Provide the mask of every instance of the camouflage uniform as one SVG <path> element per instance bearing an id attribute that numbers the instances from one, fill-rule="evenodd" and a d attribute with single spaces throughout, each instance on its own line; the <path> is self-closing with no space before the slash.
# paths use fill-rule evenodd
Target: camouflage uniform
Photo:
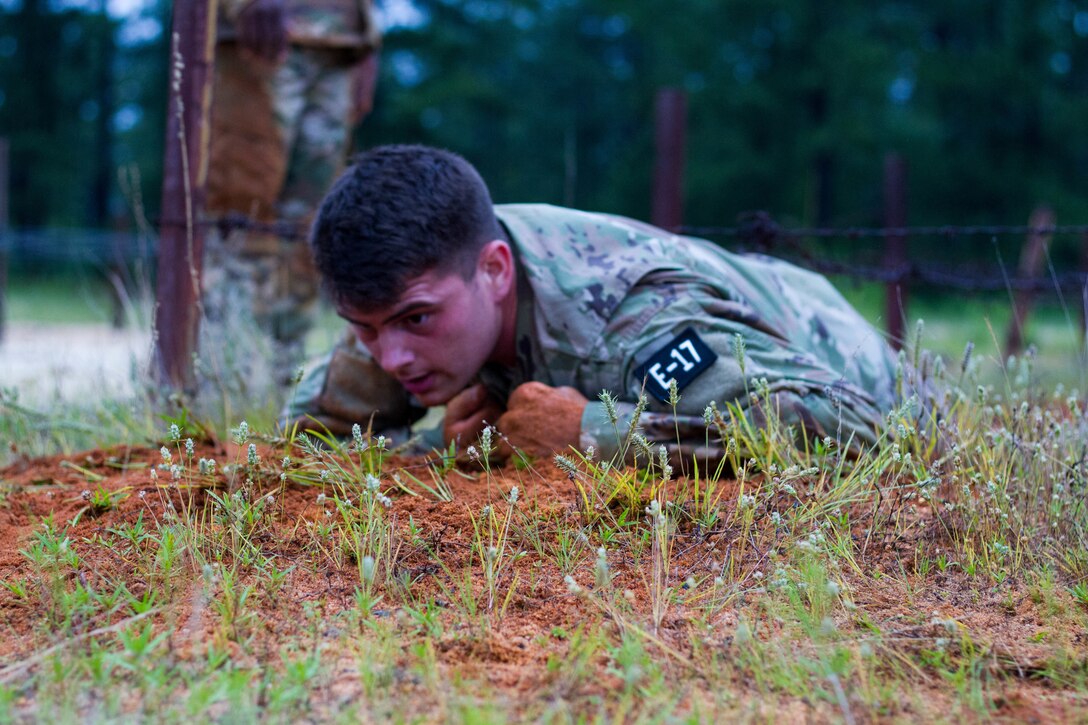
<path id="1" fill-rule="evenodd" d="M 772 409 L 782 422 L 814 436 L 870 443 L 895 400 L 896 360 L 882 338 L 821 276 L 766 256 L 734 254 L 703 240 L 678 236 L 633 220 L 542 205 L 508 205 L 495 207 L 518 258 L 517 367 L 511 369 L 488 365 L 478 375 L 497 400 L 505 401 L 515 386 L 530 381 L 575 388 L 589 399 L 582 421 L 580 446 L 592 445 L 605 460 L 618 452 L 640 394 L 647 393 L 648 407 L 640 420 L 644 434 L 655 443 L 679 445 L 683 452 L 694 452 L 708 441 L 704 412 L 710 402 L 735 403 L 754 424 L 762 424 Z M 374 402 L 397 415 L 386 415 L 378 427 L 409 424 L 423 412 L 347 337 L 327 364 L 307 377 L 289 414 L 315 413 L 326 422 Z M 619 401 L 615 427 L 598 395 L 610 390 Z M 668 399 L 668 381 L 677 378 L 680 398 L 674 410 Z M 765 379 L 765 400 L 752 400 L 759 379 Z M 349 394 L 334 379 L 354 378 Z M 348 356 L 361 366 L 354 377 L 348 371 Z"/>
<path id="2" fill-rule="evenodd" d="M 245 56 L 237 41 L 233 22 L 249 0 L 224 0 L 220 2 L 207 179 L 207 211 L 214 219 L 235 212 L 265 223 L 280 220 L 298 225 L 297 239 L 283 239 L 271 233 L 236 230 L 224 237 L 216 227 L 208 233 L 205 269 L 205 304 L 210 321 L 229 324 L 230 311 L 252 315 L 259 328 L 273 340 L 275 375 L 283 382 L 302 359 L 305 333 L 312 327 L 319 287 L 318 278 L 302 236 L 311 213 L 342 166 L 350 143 L 353 68 L 377 47 L 378 37 L 370 0 L 324 0 L 316 3 L 288 0 L 285 11 L 289 45 L 285 60 L 277 65 Z"/>

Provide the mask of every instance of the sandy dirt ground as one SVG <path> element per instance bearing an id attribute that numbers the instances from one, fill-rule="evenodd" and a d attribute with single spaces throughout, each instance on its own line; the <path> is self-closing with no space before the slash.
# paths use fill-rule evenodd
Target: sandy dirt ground
<path id="1" fill-rule="evenodd" d="M 88 395 L 121 394 L 131 391 L 136 374 L 146 369 L 151 343 L 149 331 L 129 328 L 118 330 L 108 325 L 8 323 L 0 349 L 0 387 L 18 389 L 20 401 L 30 405 L 77 399 Z"/>
<path id="2" fill-rule="evenodd" d="M 616 622 L 648 621 L 647 574 L 625 546 L 612 549 L 613 579 L 606 592 L 623 592 L 631 604 L 602 608 L 593 602 L 611 600 L 573 594 L 552 554 L 556 530 L 586 524 L 577 482 L 546 460 L 523 472 L 511 465 L 485 476 L 478 471 L 449 477 L 450 503 L 402 493 L 385 477 L 397 543 L 381 606 L 392 622 L 411 621 L 392 582 L 409 582 L 412 602 L 437 601 L 442 633 L 431 639 L 441 675 L 473 678 L 514 703 L 514 712 L 557 690 L 555 662 L 569 661 L 571 644 L 553 633 L 573 632 L 588 622 L 598 626 L 626 611 Z M 860 722 L 923 722 L 949 702 L 950 686 L 924 661 L 924 650 L 949 633 L 945 620 L 969 634 L 963 641 L 988 653 L 981 661 L 989 670 L 986 698 L 993 722 L 1083 722 L 1085 702 L 1076 688 L 1044 677 L 1060 637 L 1068 657 L 1084 658 L 1085 633 L 1056 624 L 1016 576 L 999 586 L 984 586 L 952 567 L 927 579 L 909 568 L 918 547 L 930 547 L 937 527 L 908 527 L 856 556 L 858 568 L 838 572 L 857 609 L 834 609 L 834 626 L 862 638 L 881 631 L 880 645 L 893 661 L 909 662 L 898 684 L 908 690 L 865 714 Z M 80 557 L 79 578 L 97 589 L 125 582 L 131 592 L 144 592 L 150 582 L 113 532 L 119 527 L 166 520 L 177 512 L 201 511 L 231 487 L 223 473 L 178 488 L 151 476 L 161 454 L 153 448 L 121 447 L 19 462 L 0 470 L 9 490 L 7 504 L 0 507 L 0 580 L 33 580 L 34 572 L 24 553 L 45 515 L 67 523 Z M 250 657 L 277 652 L 277 643 L 303 635 L 303 602 L 317 602 L 327 622 L 351 608 L 359 581 L 355 563 L 336 556 L 337 547 L 324 546 L 315 526 L 332 515 L 321 484 L 281 483 L 275 471 L 284 450 L 260 447 L 259 456 L 267 468 L 254 484 L 250 497 L 274 496 L 275 508 L 253 539 L 278 561 L 290 564 L 283 592 L 263 595 L 257 586 L 250 601 L 260 624 L 244 637 Z M 683 526 L 677 529 L 668 579 L 682 593 L 681 583 L 693 576 L 705 583 L 672 605 L 654 641 L 683 662 L 695 662 L 691 631 L 698 625 L 703 648 L 719 653 L 720 662 L 737 662 L 741 654 L 733 635 L 740 615 L 748 616 L 771 642 L 786 625 L 756 604 L 719 602 L 707 581 L 721 570 L 719 558 L 739 541 L 727 514 L 723 522 L 707 530 Z M 521 553 L 503 570 L 501 591 L 509 591 L 508 608 L 485 637 L 468 637 L 470 617 L 458 607 L 460 587 L 470 586 L 469 601 L 486 602 L 479 573 L 466 580 L 454 574 L 480 566 L 472 535 L 485 505 L 509 510 L 508 546 Z M 49 644 L 43 637 L 44 600 L 20 598 L 0 587 L 0 673 L 9 672 Z M 201 577 L 191 571 L 177 579 L 182 588 L 170 608 L 174 622 L 200 622 L 200 629 L 173 632 L 182 659 L 194 657 L 216 637 L 214 612 L 189 609 L 201 599 L 184 588 Z M 598 699 L 624 687 L 615 669 L 595 660 L 585 665 L 597 674 L 563 695 Z M 806 713 L 790 722 L 841 722 L 833 704 L 806 698 L 792 701 Z M 397 685 L 420 712 L 400 714 L 408 720 L 434 721 L 425 686 L 406 681 Z M 578 546 L 571 574 L 584 591 L 594 591 L 592 545 Z M 767 538 L 739 559 L 742 581 L 768 564 L 766 545 L 776 541 L 768 525 Z M 244 460 L 242 447 L 203 440 L 193 453 L 226 462 Z M 113 508 L 95 515 L 79 493 L 93 484 L 115 494 Z M 697 692 L 706 684 L 682 667 L 668 670 L 669 686 Z M 726 677 L 742 698 L 759 692 L 744 667 Z M 356 675 L 336 684 L 345 703 L 366 697 Z M 425 475 L 422 461 L 390 459 L 383 469 Z M 896 510 L 919 522 L 933 516 L 926 507 L 900 506 Z M 516 510 L 502 498 L 516 484 L 522 492 Z M 771 694 L 771 710 L 791 704 L 786 694 Z M 859 511 L 855 532 L 862 541 L 869 520 Z M 736 482 L 726 481 L 723 500 L 736 500 Z M 416 630 L 404 624 L 404 643 L 417 642 Z M 331 701 L 331 692 L 314 690 L 316 702 Z M 956 712 L 952 721 L 977 721 L 968 713 Z M 879 579 L 870 574 L 875 570 L 897 574 Z M 769 505 L 783 511 L 791 504 L 784 500 Z M 35 711 L 31 697 L 19 706 Z"/>

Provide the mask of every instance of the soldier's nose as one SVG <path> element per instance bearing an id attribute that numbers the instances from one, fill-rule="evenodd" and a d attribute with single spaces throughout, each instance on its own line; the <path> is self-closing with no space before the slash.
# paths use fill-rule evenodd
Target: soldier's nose
<path id="1" fill-rule="evenodd" d="M 410 366 L 414 360 L 414 356 L 408 348 L 404 346 L 395 344 L 383 346 L 379 362 L 382 368 L 388 372 L 394 374 Z"/>

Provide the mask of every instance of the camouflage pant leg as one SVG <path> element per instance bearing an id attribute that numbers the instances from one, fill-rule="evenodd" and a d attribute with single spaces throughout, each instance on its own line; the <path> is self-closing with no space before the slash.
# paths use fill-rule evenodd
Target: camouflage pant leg
<path id="1" fill-rule="evenodd" d="M 208 146 L 208 170 L 206 182 L 206 208 L 213 217 L 234 211 L 262 221 L 274 219 L 276 205 L 287 175 L 288 133 L 276 117 L 274 75 L 271 66 L 255 63 L 242 56 L 237 44 L 223 43 L 216 47 L 215 71 Z"/>
<path id="2" fill-rule="evenodd" d="M 350 89 L 350 72 L 337 52 L 292 49 L 285 63 L 275 68 L 253 63 L 242 57 L 232 43 L 217 47 L 215 99 L 213 103 L 208 182 L 208 211 L 213 217 L 235 211 L 258 221 L 297 220 L 300 232 L 330 182 L 342 166 L 348 140 Z M 303 359 L 305 338 L 315 319 L 320 283 L 306 243 L 301 239 L 282 240 L 264 233 L 236 229 L 225 239 L 210 240 L 206 264 L 205 303 L 210 320 L 249 317 L 271 342 L 273 375 L 280 382 L 287 382 Z"/>
<path id="3" fill-rule="evenodd" d="M 216 230 L 207 237 L 204 277 L 204 303 L 208 322 L 234 338 L 240 337 L 258 352 L 270 357 L 271 372 L 278 384 L 288 384 L 305 356 L 305 338 L 316 316 L 318 285 L 307 244 L 264 236 L 265 250 L 254 249 L 253 233 L 234 232 L 225 239 Z M 264 344 L 255 345 L 247 331 L 259 333 Z"/>
<path id="4" fill-rule="evenodd" d="M 288 133 L 288 157 L 286 177 L 277 202 L 278 214 L 286 219 L 308 219 L 343 166 L 350 146 L 352 82 L 351 66 L 346 62 L 343 51 L 299 48 L 293 50 L 276 74 L 274 99 L 277 121 Z"/>

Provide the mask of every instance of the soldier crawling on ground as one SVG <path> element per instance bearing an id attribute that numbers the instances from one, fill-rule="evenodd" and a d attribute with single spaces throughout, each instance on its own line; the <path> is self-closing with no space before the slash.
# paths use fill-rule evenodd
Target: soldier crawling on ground
<path id="1" fill-rule="evenodd" d="M 307 414 L 336 434 L 346 434 L 354 423 L 398 437 L 431 406 L 446 405 L 442 436 L 468 446 L 490 422 L 515 446 L 534 454 L 593 446 L 604 461 L 616 454 L 633 416 L 639 415 L 644 436 L 680 455 L 705 454 L 707 405 L 733 403 L 757 426 L 766 422 L 768 409 L 803 437 L 832 437 L 844 444 L 872 443 L 895 398 L 896 359 L 882 338 L 822 277 L 771 257 L 735 254 L 703 240 L 675 235 L 631 219 L 537 204 L 493 206 L 485 183 L 467 161 L 451 152 L 420 146 L 388 146 L 363 154 L 336 182 L 320 206 L 310 237 L 315 261 L 338 312 L 349 323 L 350 335 L 302 382 L 286 417 L 317 429 Z M 598 398 L 606 390 L 618 401 L 613 407 Z"/>

